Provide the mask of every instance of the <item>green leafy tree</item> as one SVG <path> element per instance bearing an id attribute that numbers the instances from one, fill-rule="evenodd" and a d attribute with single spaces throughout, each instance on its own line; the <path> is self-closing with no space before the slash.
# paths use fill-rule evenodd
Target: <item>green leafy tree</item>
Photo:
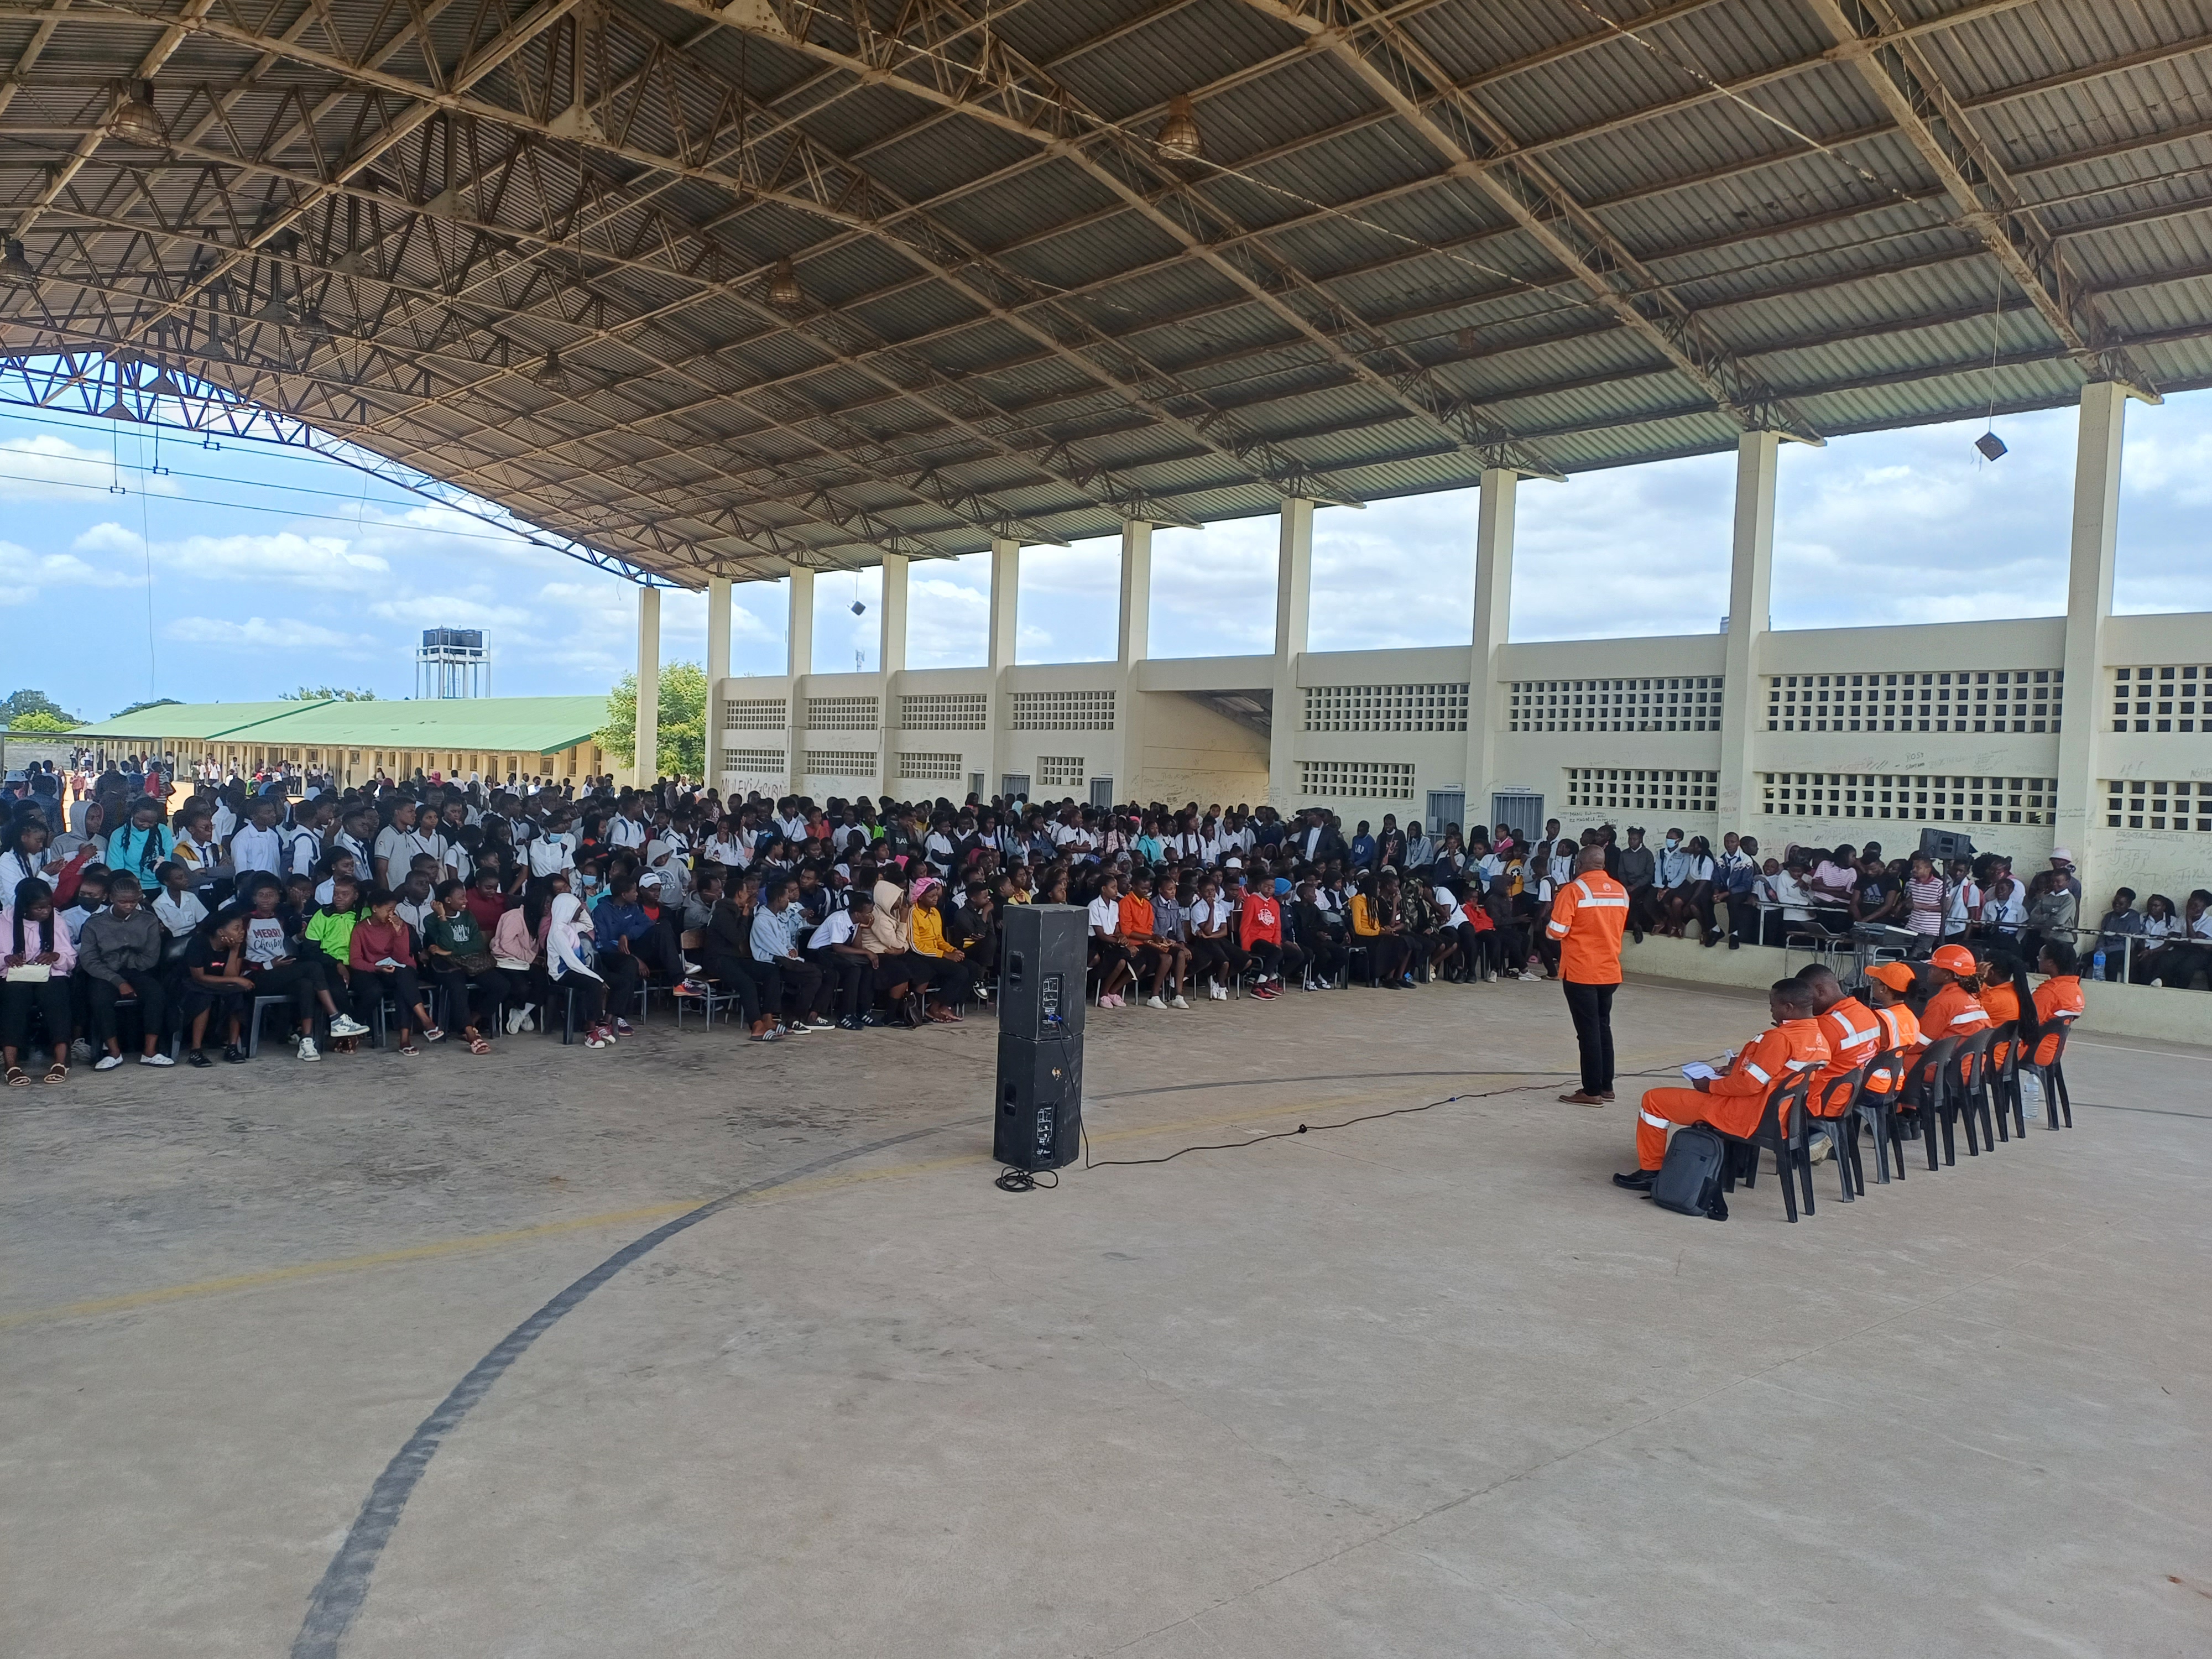
<path id="1" fill-rule="evenodd" d="M 164 706 L 180 705 L 180 700 L 168 697 L 163 697 L 134 702 L 118 711 L 112 718 L 119 718 L 150 708 Z"/>
<path id="2" fill-rule="evenodd" d="M 76 719 L 40 690 L 24 689 L 16 690 L 0 703 L 0 723 L 20 730 L 58 728 L 24 726 L 20 723 L 25 715 L 40 714 L 55 717 L 74 725 Z"/>
<path id="3" fill-rule="evenodd" d="M 79 723 L 71 718 L 40 710 L 15 716 L 7 724 L 6 730 L 17 734 L 38 732 L 61 733 L 74 731 Z"/>
<path id="4" fill-rule="evenodd" d="M 702 665 L 692 661 L 665 665 L 660 672 L 658 707 L 658 770 L 662 775 L 705 776 L 706 720 L 708 681 Z M 626 765 L 634 764 L 635 756 L 637 686 L 635 674 L 623 676 L 609 694 L 607 723 L 593 738 L 599 747 Z"/>
<path id="5" fill-rule="evenodd" d="M 377 701 L 377 695 L 372 689 L 348 690 L 328 686 L 312 688 L 303 685 L 293 692 L 280 694 L 280 700 L 289 701 L 313 702 L 334 700 L 350 702 Z"/>

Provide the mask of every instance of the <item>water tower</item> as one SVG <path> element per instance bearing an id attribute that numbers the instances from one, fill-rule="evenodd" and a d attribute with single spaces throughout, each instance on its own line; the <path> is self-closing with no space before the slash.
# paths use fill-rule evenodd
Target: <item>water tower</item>
<path id="1" fill-rule="evenodd" d="M 435 628 L 424 629 L 416 657 L 417 672 L 415 696 L 419 699 L 452 699 L 489 696 L 489 662 L 483 630 Z"/>

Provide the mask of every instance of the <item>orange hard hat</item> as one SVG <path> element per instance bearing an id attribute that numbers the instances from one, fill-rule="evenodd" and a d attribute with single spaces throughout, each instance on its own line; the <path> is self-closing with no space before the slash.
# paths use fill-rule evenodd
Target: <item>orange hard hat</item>
<path id="1" fill-rule="evenodd" d="M 1930 957 L 1931 964 L 1941 969 L 1955 974 L 1971 974 L 1976 971 L 1978 965 L 1971 951 L 1962 945 L 1948 945 L 1937 948 Z"/>
<path id="2" fill-rule="evenodd" d="M 1916 975 L 1911 966 L 1902 962 L 1889 962 L 1870 965 L 1866 971 L 1869 978 L 1882 983 L 1893 991 L 1902 994 L 1911 991 L 1916 981 Z"/>

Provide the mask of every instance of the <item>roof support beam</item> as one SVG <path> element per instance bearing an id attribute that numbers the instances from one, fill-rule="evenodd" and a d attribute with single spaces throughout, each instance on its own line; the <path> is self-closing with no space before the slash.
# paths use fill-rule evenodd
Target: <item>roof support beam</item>
<path id="1" fill-rule="evenodd" d="M 2112 380 L 2147 402 L 2161 402 L 2160 394 L 2100 318 L 2054 239 L 2029 209 L 1990 145 L 1978 131 L 1917 46 L 1909 40 L 1889 0 L 1804 0 L 1810 12 L 1892 118 L 1950 199 L 1959 223 L 1979 237 L 2014 286 L 2026 295 L 2088 380 Z"/>

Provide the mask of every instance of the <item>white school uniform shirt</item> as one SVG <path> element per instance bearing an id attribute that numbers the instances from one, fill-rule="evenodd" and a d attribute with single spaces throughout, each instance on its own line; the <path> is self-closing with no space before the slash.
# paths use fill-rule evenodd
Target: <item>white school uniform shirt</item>
<path id="1" fill-rule="evenodd" d="M 795 813 L 791 816 L 779 818 L 775 821 L 779 830 L 787 838 L 796 842 L 804 842 L 808 824 L 804 817 Z"/>
<path id="2" fill-rule="evenodd" d="M 212 832 L 217 843 L 224 842 L 234 832 L 241 822 L 240 817 L 225 801 L 218 799 L 213 810 L 211 823 Z"/>
<path id="3" fill-rule="evenodd" d="M 231 859 L 234 870 L 241 875 L 252 872 L 264 872 L 273 874 L 281 874 L 283 848 L 283 836 L 275 829 L 264 830 L 250 823 L 236 830 L 230 843 Z"/>
<path id="4" fill-rule="evenodd" d="M 528 848 L 529 870 L 532 877 L 548 877 L 573 868 L 574 840 L 572 831 L 547 834 L 531 842 Z"/>
<path id="5" fill-rule="evenodd" d="M 443 868 L 451 873 L 452 877 L 466 883 L 472 880 L 477 863 L 464 847 L 457 842 L 447 847 L 443 858 Z"/>
<path id="6" fill-rule="evenodd" d="M 1782 907 L 1783 920 L 1786 922 L 1806 922 L 1810 921 L 1808 890 L 1786 870 L 1771 876 L 1761 876 L 1756 889 L 1767 902 Z"/>
<path id="7" fill-rule="evenodd" d="M 372 848 L 345 830 L 340 829 L 332 838 L 330 849 L 333 852 L 343 850 L 351 853 L 355 860 L 356 875 L 365 880 L 373 880 L 374 874 Z"/>
<path id="8" fill-rule="evenodd" d="M 1102 896 L 1091 901 L 1088 909 L 1090 927 L 1095 932 L 1115 933 L 1119 931 L 1119 902 L 1109 902 Z"/>
<path id="9" fill-rule="evenodd" d="M 618 813 L 610 823 L 607 830 L 607 840 L 610 846 L 622 848 L 642 848 L 648 838 L 648 827 L 642 820 L 635 820 Z"/>
<path id="10" fill-rule="evenodd" d="M 924 855 L 927 861 L 941 872 L 950 870 L 955 855 L 955 848 L 951 838 L 940 831 L 933 831 L 925 838 Z"/>
<path id="11" fill-rule="evenodd" d="M 322 838 L 312 830 L 295 827 L 283 832 L 287 851 L 286 861 L 289 874 L 312 876 L 322 850 Z"/>
<path id="12" fill-rule="evenodd" d="M 1969 923 L 1971 910 L 1981 902 L 1982 894 L 1977 884 L 1969 879 L 1947 888 L 1944 917 L 1946 933 L 1963 931 Z"/>
<path id="13" fill-rule="evenodd" d="M 855 934 L 854 924 L 848 909 L 839 908 L 830 911 L 824 921 L 815 927 L 807 939 L 807 948 L 816 950 L 851 943 Z"/>
<path id="14" fill-rule="evenodd" d="M 41 876 L 53 861 L 52 848 L 42 848 L 37 854 L 26 854 L 19 849 L 0 855 L 0 902 L 12 908 L 15 888 L 22 880 Z"/>
<path id="15" fill-rule="evenodd" d="M 1201 898 L 1194 899 L 1188 912 L 1194 934 L 1228 926 L 1233 913 L 1233 908 L 1226 899 L 1218 898 L 1210 901 Z"/>
<path id="16" fill-rule="evenodd" d="M 441 867 L 451 843 L 441 835 L 434 830 L 426 833 L 419 827 L 406 832 L 399 838 L 400 851 L 395 858 L 395 878 L 402 879 L 416 855 L 428 854 Z"/>
<path id="17" fill-rule="evenodd" d="M 750 860 L 750 844 L 740 837 L 718 838 L 708 842 L 705 852 L 709 861 L 728 867 L 742 868 Z"/>
<path id="18" fill-rule="evenodd" d="M 1984 903 L 1984 917 L 1998 927 L 2016 928 L 2025 922 L 2027 909 L 2024 896 L 2024 884 L 2014 878 L 2009 896 L 1998 896 L 1994 887 Z"/>
<path id="19" fill-rule="evenodd" d="M 173 900 L 164 888 L 152 902 L 151 909 L 173 938 L 185 938 L 209 915 L 206 907 L 198 896 L 188 889 L 180 897 Z"/>

